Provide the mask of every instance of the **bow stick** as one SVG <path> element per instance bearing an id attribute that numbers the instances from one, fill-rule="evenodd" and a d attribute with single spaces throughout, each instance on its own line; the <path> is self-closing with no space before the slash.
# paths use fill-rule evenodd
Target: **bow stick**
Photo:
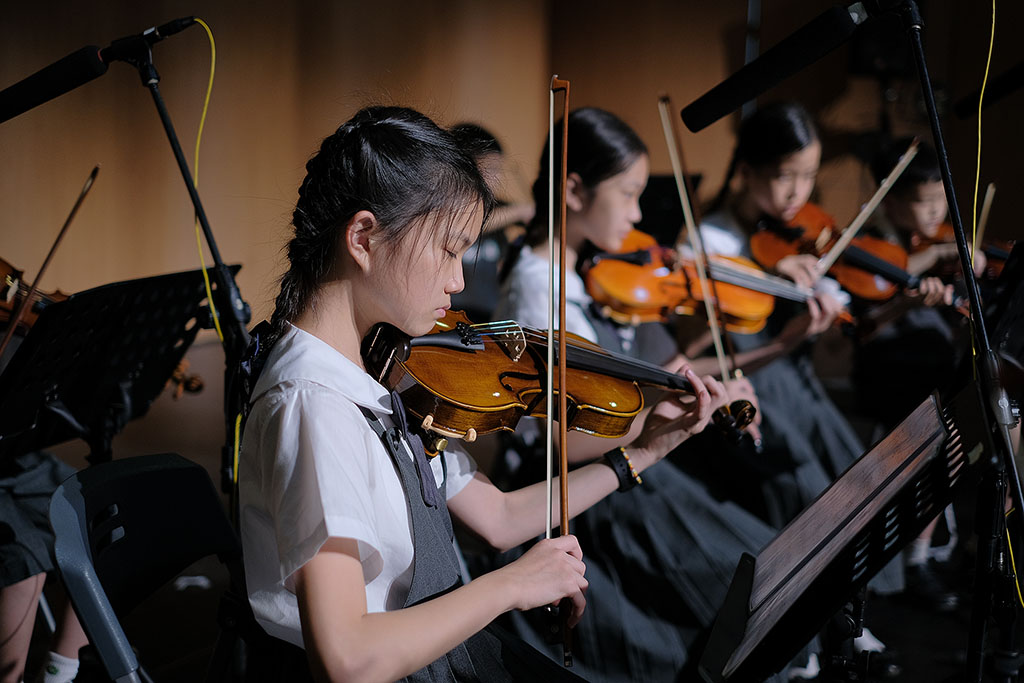
<path id="1" fill-rule="evenodd" d="M 722 379 L 740 376 L 731 342 L 726 335 L 725 339 L 729 352 L 733 375 L 727 369 L 723 347 L 724 319 L 718 304 L 717 289 L 713 279 L 709 280 L 706 269 L 707 256 L 691 202 L 692 190 L 685 168 L 681 144 L 676 136 L 670 115 L 671 101 L 667 95 L 662 95 L 658 103 L 662 125 L 684 216 L 686 231 L 694 257 L 695 267 L 703 294 L 705 308 Z"/>
<path id="2" fill-rule="evenodd" d="M 995 183 L 989 183 L 986 190 L 975 236 L 972 254 L 976 253 L 982 243 L 996 189 Z"/>
<path id="3" fill-rule="evenodd" d="M 569 534 L 568 496 L 567 419 L 566 339 L 564 324 L 566 310 L 565 269 L 567 245 L 566 224 L 566 203 L 569 82 L 554 75 L 551 80 L 549 94 L 549 131 L 548 150 L 549 172 L 548 212 L 549 280 L 549 301 L 547 363 L 548 406 L 554 406 L 555 390 L 553 380 L 555 318 L 554 313 L 554 272 L 557 267 L 559 273 L 558 310 L 558 389 L 557 414 L 559 433 L 560 536 Z M 556 261 L 554 241 L 555 235 L 554 204 L 555 190 L 554 151 L 554 120 L 555 94 L 558 90 L 564 92 L 562 119 L 561 154 L 559 173 L 559 253 Z M 549 409 L 546 416 L 547 492 L 546 519 L 546 538 L 552 537 L 552 451 L 553 411 Z M 566 598 L 561 605 L 560 618 L 563 642 L 563 665 L 572 667 L 571 631 L 567 624 L 570 607 Z"/>
<path id="4" fill-rule="evenodd" d="M 0 357 L 8 346 L 20 322 L 28 310 L 35 295 L 39 284 L 58 246 L 62 240 L 94 182 L 100 168 L 97 164 L 87 178 L 77 200 L 57 236 L 37 274 L 23 299 L 21 301 L 15 313 L 10 320 L 6 332 L 0 345 Z"/>
<path id="5" fill-rule="evenodd" d="M 919 140 L 914 138 L 907 150 L 900 158 L 898 163 L 880 184 L 877 190 L 846 229 L 842 233 L 840 237 L 830 250 L 820 258 L 815 267 L 819 277 L 824 276 L 850 243 L 865 223 L 918 152 Z"/>

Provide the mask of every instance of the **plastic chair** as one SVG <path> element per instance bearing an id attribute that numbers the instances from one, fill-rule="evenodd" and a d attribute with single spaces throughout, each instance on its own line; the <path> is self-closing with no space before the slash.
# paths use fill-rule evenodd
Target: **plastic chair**
<path id="1" fill-rule="evenodd" d="M 175 454 L 160 454 L 116 460 L 84 469 L 61 484 L 51 498 L 50 521 L 55 533 L 55 553 L 57 566 L 73 606 L 90 641 L 111 680 L 128 682 L 147 681 L 118 619 L 197 560 L 215 554 L 229 568 L 233 592 L 244 597 L 241 579 L 241 546 L 210 478 L 202 467 Z M 224 672 L 210 667 L 206 680 L 223 680 Z M 213 661 L 223 663 L 227 660 L 219 652 L 225 644 L 219 641 Z"/>

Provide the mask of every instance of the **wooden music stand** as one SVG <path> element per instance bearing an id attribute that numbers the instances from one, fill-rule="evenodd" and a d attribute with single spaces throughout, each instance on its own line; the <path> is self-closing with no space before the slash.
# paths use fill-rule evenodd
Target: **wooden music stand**
<path id="1" fill-rule="evenodd" d="M 868 451 L 783 530 L 757 557 L 743 554 L 699 665 L 702 678 L 710 683 L 760 681 L 781 669 L 860 588 L 925 528 L 951 500 L 955 487 L 975 464 L 992 457 L 976 383 L 971 383 L 944 406 L 936 396 L 929 397 L 908 418 Z"/>

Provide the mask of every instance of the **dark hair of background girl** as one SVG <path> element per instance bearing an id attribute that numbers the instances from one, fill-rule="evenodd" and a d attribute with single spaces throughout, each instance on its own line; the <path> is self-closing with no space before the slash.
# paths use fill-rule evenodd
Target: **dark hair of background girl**
<path id="1" fill-rule="evenodd" d="M 785 157 L 801 150 L 819 139 L 819 134 L 812 118 L 803 106 L 794 102 L 779 102 L 766 105 L 758 109 L 741 123 L 736 147 L 721 189 L 706 211 L 710 213 L 721 208 L 727 199 L 731 183 L 740 162 L 745 162 L 756 170 L 777 163 Z"/>
<path id="2" fill-rule="evenodd" d="M 916 155 L 901 175 L 895 180 L 890 189 L 890 196 L 904 196 L 918 185 L 942 180 L 936 149 L 928 141 L 921 141 Z M 912 142 L 913 137 L 903 137 L 890 142 L 873 158 L 870 168 L 875 181 L 880 184 L 897 164 Z"/>
<path id="3" fill-rule="evenodd" d="M 613 177 L 626 170 L 638 158 L 647 153 L 647 148 L 637 134 L 625 123 L 615 115 L 600 109 L 589 107 L 573 110 L 568 117 L 568 173 L 580 176 L 584 190 L 591 190 L 603 181 Z M 527 228 L 526 243 L 532 246 L 543 242 L 547 237 L 549 180 L 548 165 L 548 145 L 545 141 L 540 161 L 540 170 L 531 190 L 537 213 Z M 561 161 L 561 150 L 562 120 L 555 124 L 554 136 L 556 141 L 555 168 L 559 168 Z"/>
<path id="4" fill-rule="evenodd" d="M 503 150 L 497 138 L 488 130 L 477 124 L 466 122 L 451 126 L 450 131 L 459 145 L 477 159 L 488 154 L 502 154 Z"/>
<path id="5" fill-rule="evenodd" d="M 464 150 L 451 134 L 420 113 L 407 108 L 378 106 L 362 109 L 322 142 L 320 149 L 306 164 L 306 176 L 299 189 L 299 197 L 292 219 L 294 235 L 287 245 L 288 269 L 282 277 L 271 322 L 276 333 L 282 333 L 286 322 L 294 319 L 316 303 L 318 290 L 333 268 L 344 226 L 357 211 L 366 210 L 376 216 L 383 241 L 397 245 L 413 231 L 409 229 L 420 219 L 436 217 L 439 226 L 447 220 L 447 230 L 454 230 L 454 216 L 481 201 L 484 206 L 484 220 L 493 206 L 493 198 L 471 155 Z"/>

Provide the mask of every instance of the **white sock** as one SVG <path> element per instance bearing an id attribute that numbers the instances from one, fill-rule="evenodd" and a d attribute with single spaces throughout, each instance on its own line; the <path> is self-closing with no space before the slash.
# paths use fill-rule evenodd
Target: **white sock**
<path id="1" fill-rule="evenodd" d="M 904 552 L 905 562 L 906 566 L 922 566 L 927 562 L 932 539 L 928 539 L 916 538 Z"/>
<path id="2" fill-rule="evenodd" d="M 788 671 L 788 676 L 790 680 L 798 678 L 812 679 L 818 676 L 820 669 L 818 658 L 816 653 L 809 653 L 808 660 L 806 666 L 802 667 L 791 667 Z"/>
<path id="3" fill-rule="evenodd" d="M 48 654 L 36 683 L 72 683 L 79 670 L 79 660 L 66 657 L 52 651 L 51 650 Z"/>
<path id="4" fill-rule="evenodd" d="M 876 637 L 866 627 L 862 629 L 862 635 L 854 639 L 854 645 L 855 651 L 860 651 L 864 650 L 872 652 L 883 652 L 886 648 L 885 644 Z"/>

